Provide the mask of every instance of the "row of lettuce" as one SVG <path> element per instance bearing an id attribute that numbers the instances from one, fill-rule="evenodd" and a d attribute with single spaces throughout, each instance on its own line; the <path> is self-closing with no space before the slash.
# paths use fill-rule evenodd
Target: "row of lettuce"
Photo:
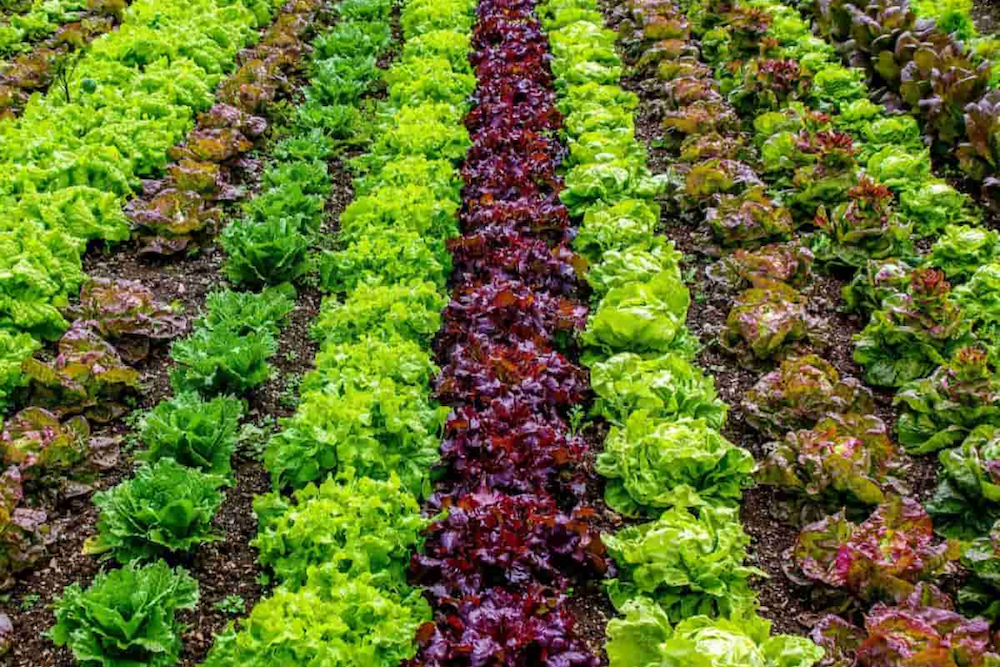
<path id="1" fill-rule="evenodd" d="M 717 396 L 712 380 L 691 362 L 699 346 L 685 325 L 690 298 L 680 270 L 681 255 L 658 232 L 662 210 L 654 199 L 672 186 L 670 174 L 651 176 L 633 126 L 638 97 L 621 89 L 622 62 L 615 51 L 615 32 L 605 29 L 597 3 L 587 0 L 547 2 L 540 10 L 553 45 L 553 63 L 570 141 L 563 200 L 584 220 L 572 246 L 586 258 L 594 309 L 582 338 L 596 400 L 592 412 L 612 425 L 594 467 L 606 480 L 605 499 L 609 507 L 639 522 L 603 538 L 619 571 L 605 583 L 613 605 L 623 616 L 609 622 L 606 651 L 612 667 L 643 667 L 677 661 L 686 664 L 813 665 L 824 652 L 805 638 L 771 634 L 770 623 L 757 614 L 758 601 L 748 582 L 758 571 L 746 563 L 749 539 L 741 526 L 738 507 L 754 466 L 751 454 L 729 442 L 718 430 L 725 424 L 728 408 Z M 670 5 L 650 2 L 636 18 L 649 20 L 639 28 L 656 34 Z"/>
<path id="2" fill-rule="evenodd" d="M 963 549 L 957 542 L 936 540 L 929 513 L 905 493 L 906 460 L 876 413 L 872 392 L 813 352 L 824 349 L 825 329 L 814 313 L 822 307 L 799 290 L 811 291 L 811 264 L 856 277 L 843 291 L 847 305 L 874 316 L 856 341 L 855 356 L 871 385 L 897 387 L 903 414 L 897 426 L 900 442 L 914 454 L 963 443 L 942 454 L 946 476 L 928 506 L 940 533 L 976 539 L 964 547 L 964 562 L 977 574 L 958 600 L 967 613 L 988 613 L 995 545 L 985 534 L 993 520 L 991 460 L 997 441 L 996 309 L 988 284 L 996 275 L 997 234 L 970 225 L 976 218 L 960 194 L 930 174 L 930 158 L 912 116 L 891 116 L 869 100 L 863 72 L 833 63 L 834 53 L 791 8 L 768 2 L 687 4 L 685 14 L 669 4 L 630 2 L 622 31 L 624 52 L 647 80 L 670 147 L 677 155 L 670 201 L 679 217 L 706 224 L 723 256 L 707 273 L 737 293 L 719 340 L 722 346 L 752 370 L 781 364 L 763 376 L 743 400 L 747 418 L 763 435 L 774 438 L 756 474 L 758 481 L 781 488 L 806 518 L 843 506 L 843 511 L 807 525 L 786 557 L 788 573 L 817 598 L 838 601 L 851 610 L 866 609 L 864 630 L 830 615 L 812 633 L 833 664 L 904 664 L 925 654 L 911 641 L 918 633 L 940 661 L 993 659 L 988 620 L 962 618 L 932 582 L 951 570 Z M 969 655 L 958 659 L 950 647 L 961 636 L 974 638 Z M 914 251 L 914 239 L 940 236 L 924 258 Z M 966 284 L 952 292 L 945 276 Z M 878 546 L 892 534 L 893 550 Z M 689 37 L 700 36 L 700 53 Z"/>
<path id="3" fill-rule="evenodd" d="M 446 242 L 458 233 L 454 217 L 460 201 L 457 168 L 470 143 L 462 121 L 474 81 L 467 59 L 472 3 L 452 0 L 417 0 L 404 4 L 399 21 L 405 42 L 397 61 L 381 75 L 389 89 L 375 109 L 375 126 L 368 152 L 352 159 L 355 199 L 340 216 L 335 241 L 318 262 L 322 285 L 330 292 L 312 329 L 320 347 L 312 371 L 303 379 L 300 405 L 268 444 L 264 460 L 276 490 L 254 501 L 260 529 L 254 545 L 277 586 L 245 619 L 219 636 L 204 664 L 214 666 L 251 664 L 396 665 L 415 656 L 418 633 L 433 620 L 429 603 L 407 578 L 409 562 L 433 519 L 421 515 L 420 500 L 428 496 L 447 410 L 434 400 L 432 381 L 437 372 L 430 343 L 439 328 L 451 262 Z M 380 73 L 370 68 L 388 47 L 389 1 L 351 1 L 328 46 L 338 53 L 340 78 L 327 89 L 346 102 L 378 80 Z M 337 124 L 346 109 L 314 106 L 308 114 Z"/>
<path id="4" fill-rule="evenodd" d="M 36 564 L 58 536 L 57 524 L 50 522 L 47 510 L 90 490 L 101 469 L 115 465 L 118 440 L 91 436 L 90 423 L 104 424 L 121 418 L 135 403 L 140 383 L 138 368 L 154 346 L 187 334 L 190 321 L 171 304 L 162 303 L 148 288 L 134 281 L 95 279 L 84 282 L 74 304 L 63 303 L 55 312 L 62 322 L 72 320 L 69 330 L 61 334 L 51 355 L 31 333 L 0 330 L 0 342 L 4 347 L 0 408 L 21 407 L 6 421 L 0 438 L 5 469 L 0 548 L 0 570 L 6 587 L 13 582 L 13 575 Z M 256 76 L 261 87 L 270 82 L 256 67 L 259 62 L 282 61 L 282 67 L 269 75 L 280 79 L 297 65 L 317 4 L 301 1 L 287 5 L 264 34 L 254 49 L 245 52 L 247 59 L 220 88 L 220 102 L 198 116 L 195 126 L 183 142 L 171 149 L 179 158 L 171 167 L 228 174 L 255 145 L 250 139 L 263 135 L 268 121 L 251 113 L 264 110 L 224 96 L 231 81 Z M 183 369 L 185 389 L 240 383 L 244 373 L 257 372 L 245 381 L 258 384 L 267 375 L 254 366 L 274 352 L 275 341 L 248 341 L 230 324 L 218 327 L 199 324 L 194 334 L 175 345 L 171 355 Z M 45 266 L 46 258 L 27 248 L 15 260 L 4 286 L 13 296 L 29 277 L 41 278 L 30 262 Z M 218 309 L 243 309 L 229 294 L 218 294 Z M 21 242 L 37 228 L 26 221 L 11 234 Z M 52 230 L 73 245 L 77 263 L 84 242 L 74 236 Z M 230 152 L 203 150 L 214 142 L 233 146 Z M 76 286 L 85 278 L 77 267 Z M 71 219 L 53 217 L 54 225 Z"/>

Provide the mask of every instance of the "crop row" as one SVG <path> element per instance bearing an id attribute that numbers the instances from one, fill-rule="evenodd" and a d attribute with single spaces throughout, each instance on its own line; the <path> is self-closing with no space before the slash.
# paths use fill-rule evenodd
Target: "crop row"
<path id="1" fill-rule="evenodd" d="M 952 611 L 950 600 L 927 583 L 950 569 L 962 548 L 956 543 L 935 541 L 930 517 L 901 484 L 908 463 L 876 414 L 872 392 L 812 352 L 823 349 L 825 332 L 805 294 L 814 261 L 834 274 L 863 269 L 843 293 L 849 305 L 875 311 L 871 324 L 858 336 L 855 356 L 874 385 L 902 387 L 896 399 L 906 407 L 897 427 L 902 444 L 915 453 L 959 442 L 976 426 L 984 425 L 966 445 L 948 453 L 950 474 L 927 507 L 937 517 L 939 531 L 955 534 L 954 515 L 974 505 L 983 524 L 990 521 L 980 502 L 989 475 L 976 458 L 988 458 L 996 421 L 997 378 L 989 329 L 991 303 L 975 285 L 996 269 L 973 275 L 974 268 L 996 257 L 996 234 L 950 223 L 970 220 L 967 204 L 950 188 L 930 176 L 930 160 L 911 117 L 890 117 L 868 100 L 866 86 L 856 72 L 831 63 L 832 49 L 814 37 L 795 12 L 774 3 L 716 6 L 692 4 L 685 15 L 672 6 L 638 2 L 629 4 L 622 42 L 637 68 L 660 81 L 662 123 L 679 158 L 673 202 L 681 216 L 704 222 L 728 256 L 709 268 L 709 275 L 739 292 L 718 342 L 751 369 L 779 362 L 745 397 L 743 409 L 752 425 L 775 440 L 757 471 L 757 481 L 784 489 L 806 513 L 846 506 L 845 511 L 806 526 L 786 559 L 795 580 L 816 588 L 814 593 L 865 603 L 884 601 L 869 611 L 864 631 L 831 616 L 815 628 L 814 638 L 829 649 L 828 660 L 838 664 L 901 664 L 912 657 L 908 632 L 926 622 L 937 651 L 963 632 L 976 637 L 976 659 L 991 655 L 987 621 L 968 621 Z M 967 549 L 966 562 L 982 573 L 994 557 L 987 537 Z M 969 611 L 981 611 L 984 579 L 959 594 Z M 951 296 L 943 274 L 970 281 L 967 301 Z M 917 258 L 911 236 L 930 237 L 944 230 L 926 258 Z M 701 36 L 701 55 L 716 66 L 715 74 L 699 61 L 688 31 Z M 962 459 L 974 478 L 956 482 L 955 458 Z M 891 554 L 875 546 L 890 533 L 895 543 Z M 922 265 L 913 271 L 899 258 Z"/>
<path id="2" fill-rule="evenodd" d="M 935 151 L 947 157 L 953 156 L 964 173 L 982 186 L 988 197 L 996 198 L 996 176 L 1000 160 L 1000 145 L 995 138 L 1000 124 L 1000 92 L 995 88 L 1000 76 L 997 40 L 976 37 L 967 8 L 957 7 L 936 18 L 926 18 L 925 3 L 910 4 L 909 0 L 878 0 L 855 3 L 839 0 L 831 3 L 802 3 L 801 8 L 815 18 L 817 32 L 831 40 L 848 65 L 861 69 L 878 101 L 893 110 L 907 110 L 921 120 L 923 132 L 933 145 Z"/>
<path id="3" fill-rule="evenodd" d="M 465 2 L 418 0 L 404 5 L 400 20 L 405 43 L 398 61 L 380 76 L 388 85 L 387 95 L 375 111 L 375 127 L 369 152 L 351 160 L 356 198 L 340 215 L 335 244 L 318 261 L 322 287 L 336 294 L 326 298 L 312 333 L 321 342 L 314 369 L 303 378 L 300 406 L 268 444 L 264 460 L 276 492 L 256 499 L 259 559 L 279 586 L 255 607 L 248 619 L 219 638 L 205 665 L 320 663 L 335 665 L 393 665 L 414 656 L 417 630 L 432 617 L 427 601 L 406 581 L 407 564 L 430 520 L 421 517 L 419 500 L 429 493 L 441 430 L 448 411 L 433 400 L 431 380 L 436 373 L 429 342 L 439 327 L 444 285 L 452 268 L 445 241 L 457 233 L 454 215 L 459 203 L 456 163 L 464 156 L 469 137 L 460 122 L 473 81 L 467 60 L 472 7 Z M 323 68 L 340 73 L 302 107 L 302 115 L 350 138 L 351 121 L 344 117 L 359 94 L 380 78 L 373 65 L 389 44 L 389 2 L 366 0 L 338 4 L 342 20 L 322 47 L 330 57 Z M 305 151 L 316 133 L 299 143 Z"/>
<path id="4" fill-rule="evenodd" d="M 0 58 L 5 58 L 32 50 L 35 44 L 63 31 L 72 24 L 97 23 L 105 22 L 107 17 L 119 17 L 128 4 L 128 0 L 62 0 L 48 1 L 36 0 L 24 11 L 11 13 L 0 18 Z M 91 26 L 82 27 L 86 32 Z"/>

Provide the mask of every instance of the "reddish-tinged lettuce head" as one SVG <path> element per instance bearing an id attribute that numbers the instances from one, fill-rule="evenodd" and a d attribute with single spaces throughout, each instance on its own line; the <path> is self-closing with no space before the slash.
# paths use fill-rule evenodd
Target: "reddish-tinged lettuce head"
<path id="1" fill-rule="evenodd" d="M 739 295 L 727 318 L 726 326 L 719 339 L 724 348 L 738 354 L 747 361 L 767 359 L 793 349 L 798 344 L 809 340 L 820 341 L 821 323 L 807 312 L 808 299 L 785 283 L 763 282 Z"/>
<path id="2" fill-rule="evenodd" d="M 798 571 L 789 575 L 805 584 L 822 583 L 868 601 L 884 599 L 902 601 L 912 593 L 917 583 L 929 580 L 951 569 L 951 563 L 959 557 L 957 543 L 943 542 L 935 543 L 931 519 L 918 502 L 910 498 L 894 496 L 877 508 L 867 520 L 860 524 L 850 522 L 843 511 L 805 527 L 789 553 L 790 565 Z"/>

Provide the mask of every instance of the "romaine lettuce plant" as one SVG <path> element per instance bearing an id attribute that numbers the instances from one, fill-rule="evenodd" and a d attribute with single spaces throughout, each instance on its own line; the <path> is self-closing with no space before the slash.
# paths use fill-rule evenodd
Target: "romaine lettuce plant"
<path id="1" fill-rule="evenodd" d="M 970 616 L 985 617 L 995 622 L 1000 615 L 1000 552 L 1000 522 L 993 524 L 987 535 L 973 539 L 967 545 L 961 557 L 962 565 L 970 571 L 972 576 L 968 583 L 958 592 L 958 604 L 962 612 Z"/>
<path id="2" fill-rule="evenodd" d="M 883 302 L 881 308 L 873 313 L 871 322 L 855 338 L 854 360 L 865 367 L 865 377 L 869 383 L 878 386 L 898 387 L 928 374 L 968 338 L 969 322 L 965 319 L 951 292 L 951 288 L 942 271 L 928 268 L 913 271 L 906 292 L 888 296 Z"/>
<path id="3" fill-rule="evenodd" d="M 224 497 L 219 488 L 225 484 L 225 478 L 183 466 L 169 457 L 137 469 L 135 476 L 108 490 L 94 494 L 94 504 L 101 510 L 96 534 L 85 543 L 84 552 L 114 559 L 123 564 L 136 560 L 148 560 L 180 552 L 190 552 L 199 545 L 224 539 L 212 531 L 212 520 Z"/>
<path id="4" fill-rule="evenodd" d="M 775 370 L 763 376 L 747 393 L 743 403 L 749 423 L 771 438 L 781 438 L 789 431 L 812 428 L 816 423 L 830 415 L 850 413 L 867 414 L 874 412 L 874 398 L 870 390 L 854 377 L 841 377 L 833 365 L 821 357 L 811 354 L 788 358 Z"/>
<path id="5" fill-rule="evenodd" d="M 981 424 L 1000 425 L 1000 376 L 995 365 L 989 361 L 986 351 L 975 346 L 958 349 L 949 361 L 935 370 L 929 377 L 902 385 L 893 402 L 905 406 L 897 425 L 900 441 L 911 453 L 927 453 L 958 444 L 972 429 Z"/>
<path id="6" fill-rule="evenodd" d="M 820 343 L 823 324 L 807 312 L 808 299 L 796 290 L 784 283 L 764 281 L 737 296 L 719 340 L 723 348 L 737 355 L 748 364 L 784 353 L 807 341 Z"/>
<path id="7" fill-rule="evenodd" d="M 724 426 L 729 407 L 717 396 L 713 379 L 680 355 L 669 353 L 646 358 L 633 353 L 621 353 L 592 365 L 590 378 L 591 386 L 596 396 L 591 412 L 621 426 L 635 410 L 644 410 L 650 417 L 664 420 L 685 417 L 704 419 L 711 428 L 720 429 Z"/>
<path id="8" fill-rule="evenodd" d="M 148 448 L 137 457 L 151 464 L 165 458 L 171 458 L 184 466 L 201 469 L 205 472 L 229 478 L 231 474 L 231 456 L 235 450 L 240 419 L 244 412 L 243 404 L 239 400 L 229 396 L 220 396 L 205 402 L 197 393 L 180 393 L 172 399 L 160 402 L 141 419 L 140 439 Z"/>
<path id="9" fill-rule="evenodd" d="M 906 292 L 913 269 L 909 264 L 899 259 L 892 258 L 883 260 L 869 260 L 859 268 L 851 282 L 842 289 L 842 296 L 848 311 L 857 311 L 863 313 L 870 313 L 880 308 L 883 302 L 888 296 Z"/>
<path id="10" fill-rule="evenodd" d="M 177 364 L 171 373 L 171 384 L 177 392 L 194 391 L 208 397 L 228 394 L 241 396 L 250 389 L 263 383 L 271 371 L 267 361 L 277 350 L 277 342 L 269 332 L 261 332 L 241 336 L 229 330 L 198 328 L 193 334 L 174 343 L 171 348 L 171 357 Z"/>
<path id="11" fill-rule="evenodd" d="M 938 486 L 926 506 L 929 513 L 934 517 L 937 529 L 947 535 L 963 539 L 977 537 L 985 534 L 1000 516 L 1000 425 L 983 425 L 972 430 L 961 445 L 941 451 L 938 456 L 942 469 Z"/>
<path id="12" fill-rule="evenodd" d="M 749 576 L 763 574 L 758 569 L 744 565 L 750 538 L 743 531 L 736 508 L 699 508 L 697 517 L 685 508 L 674 508 L 665 512 L 656 520 L 624 528 L 613 535 L 603 536 L 609 552 L 619 569 L 618 577 L 605 582 L 615 608 L 621 611 L 627 602 L 640 597 L 655 600 L 674 623 L 697 614 L 728 617 L 754 612 L 757 598 L 748 585 Z"/>
<path id="13" fill-rule="evenodd" d="M 935 542 L 931 518 L 916 500 L 907 497 L 891 496 L 860 525 L 849 521 L 844 510 L 806 526 L 787 555 L 789 576 L 804 585 L 823 584 L 866 601 L 887 600 L 901 602 L 909 596 L 919 582 L 932 580 L 941 574 L 951 571 L 960 553 L 960 545 L 954 542 Z"/>
<path id="14" fill-rule="evenodd" d="M 757 481 L 835 506 L 850 505 L 877 505 L 885 501 L 888 493 L 904 491 L 901 480 L 906 465 L 895 444 L 889 438 L 887 425 L 875 415 L 831 414 L 818 422 L 812 429 L 792 431 L 783 440 L 771 445 L 769 454 L 757 471 Z"/>
<path id="15" fill-rule="evenodd" d="M 595 465 L 597 472 L 608 478 L 605 494 L 607 505 L 627 516 L 638 516 L 645 513 L 655 514 L 670 507 L 699 507 L 709 505 L 732 505 L 740 500 L 743 488 L 750 484 L 750 474 L 754 466 L 753 458 L 750 453 L 734 445 L 700 419 L 656 420 L 640 410 L 631 414 L 624 426 L 613 426 Z"/>
<path id="16" fill-rule="evenodd" d="M 352 578 L 370 574 L 382 590 L 402 590 L 406 588 L 406 571 L 412 554 L 423 542 L 422 532 L 432 521 L 421 516 L 419 505 L 413 495 L 402 489 L 398 477 L 392 475 L 386 482 L 364 477 L 353 477 L 351 470 L 337 478 L 330 477 L 320 485 L 310 484 L 295 492 L 291 499 L 276 493 L 256 496 L 253 510 L 259 521 L 259 532 L 252 544 L 259 551 L 258 561 L 273 571 L 279 585 L 294 591 L 306 584 L 309 568 L 329 563 Z"/>
<path id="17" fill-rule="evenodd" d="M 56 623 L 47 634 L 57 646 L 68 646 L 81 664 L 108 667 L 142 664 L 152 667 L 169 667 L 179 660 L 183 625 L 176 620 L 176 612 L 195 608 L 199 595 L 198 582 L 183 569 L 172 570 L 162 561 L 142 567 L 134 563 L 96 576 L 91 586 L 84 591 L 77 582 L 67 587 L 55 604 Z"/>

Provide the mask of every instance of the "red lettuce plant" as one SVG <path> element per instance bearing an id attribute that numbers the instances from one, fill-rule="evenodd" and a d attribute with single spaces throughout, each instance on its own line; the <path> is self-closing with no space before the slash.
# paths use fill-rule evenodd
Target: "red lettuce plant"
<path id="1" fill-rule="evenodd" d="M 808 298 L 784 283 L 765 281 L 737 296 L 720 337 L 720 344 L 726 349 L 747 361 L 767 359 L 785 352 L 806 341 L 820 342 L 821 323 L 807 312 Z"/>
<path id="2" fill-rule="evenodd" d="M 795 581 L 807 586 L 821 583 L 866 601 L 888 600 L 900 602 L 910 596 L 919 582 L 928 581 L 952 569 L 952 564 L 960 555 L 959 543 L 952 542 L 935 543 L 931 518 L 917 501 L 907 497 L 893 496 L 875 510 L 868 519 L 858 525 L 849 521 L 844 510 L 805 527 L 787 554 L 788 567 L 786 573 Z"/>
<path id="3" fill-rule="evenodd" d="M 406 667 L 538 667 L 539 663 L 563 667 L 598 667 L 599 661 L 575 635 L 574 620 L 562 597 L 549 594 L 537 587 L 527 587 L 516 593 L 494 588 L 450 602 L 436 614 L 435 622 L 422 627 L 417 633 L 418 653 L 414 659 L 406 663 Z"/>
<path id="4" fill-rule="evenodd" d="M 775 240 L 787 240 L 794 230 L 793 219 L 788 209 L 776 203 L 767 195 L 762 187 L 754 187 L 738 195 L 725 195 L 720 198 L 717 205 L 709 208 L 706 213 L 706 220 L 710 226 L 716 239 L 724 246 L 752 247 Z"/>
<path id="5" fill-rule="evenodd" d="M 125 365 L 112 346 L 87 328 L 73 327 L 58 342 L 58 355 L 52 363 L 33 358 L 25 360 L 21 368 L 29 380 L 30 403 L 52 410 L 58 416 L 82 413 L 93 421 L 106 422 L 121 416 L 127 410 L 120 400 L 138 386 L 139 372 Z"/>
<path id="6" fill-rule="evenodd" d="M 868 260 L 859 269 L 850 283 L 843 288 L 842 294 L 847 310 L 869 313 L 880 308 L 886 297 L 906 291 L 913 268 L 907 263 L 899 259 L 892 258 L 881 260 Z"/>
<path id="7" fill-rule="evenodd" d="M 136 281 L 97 278 L 89 281 L 81 288 L 80 301 L 68 310 L 71 317 L 77 318 L 76 326 L 90 327 L 115 346 L 120 355 L 128 362 L 135 362 L 145 358 L 148 354 L 151 342 L 169 340 L 184 334 L 188 327 L 187 318 L 177 313 L 168 305 L 156 300 L 151 290 Z"/>
<path id="8" fill-rule="evenodd" d="M 552 497 L 541 495 L 523 495 L 511 496 L 483 489 L 446 503 L 447 516 L 428 527 L 423 551 L 413 556 L 411 570 L 415 582 L 427 587 L 428 594 L 439 600 L 464 597 L 496 586 L 514 591 L 534 583 L 562 591 L 577 580 L 603 575 L 614 567 L 591 520 L 593 509 L 579 507 L 570 514 L 561 513 Z"/>
<path id="9" fill-rule="evenodd" d="M 906 464 L 889 435 L 885 423 L 875 415 L 835 414 L 823 419 L 810 430 L 790 431 L 782 441 L 769 445 L 770 452 L 757 471 L 758 481 L 819 501 L 836 505 L 876 505 L 884 502 L 889 491 L 904 492 L 900 479 Z"/>
<path id="10" fill-rule="evenodd" d="M 865 615 L 863 628 L 857 627 L 837 616 L 826 616 L 813 628 L 811 639 L 826 650 L 827 656 L 823 664 L 832 667 L 986 667 L 1000 661 L 995 641 L 991 636 L 989 622 L 981 618 L 969 619 L 955 612 L 951 602 L 942 592 L 930 584 L 921 583 L 897 605 L 878 603 Z"/>
<path id="11" fill-rule="evenodd" d="M 812 354 L 787 358 L 778 368 L 764 375 L 746 395 L 743 404 L 749 422 L 760 431 L 773 438 L 779 438 L 789 431 L 810 428 L 829 415 L 849 413 L 868 414 L 874 412 L 874 398 L 871 391 L 853 377 L 841 377 L 832 364 L 817 355 Z"/>
<path id="12" fill-rule="evenodd" d="M 9 587 L 14 583 L 12 575 L 32 567 L 45 553 L 50 527 L 46 525 L 47 514 L 41 510 L 20 507 L 23 498 L 22 481 L 20 473 L 16 467 L 10 467 L 0 477 L 0 591 Z"/>
<path id="13" fill-rule="evenodd" d="M 750 286 L 769 281 L 782 282 L 798 289 L 807 284 L 811 276 L 811 269 L 814 259 L 813 253 L 807 248 L 794 241 L 784 243 L 775 243 L 764 246 L 753 252 L 740 248 L 721 260 L 710 265 L 706 271 L 709 277 L 722 283 L 733 289 L 744 289 Z"/>
<path id="14" fill-rule="evenodd" d="M 790 102 L 804 99 L 810 91 L 812 82 L 808 72 L 796 61 L 791 59 L 754 58 L 744 65 L 736 87 L 730 92 L 729 100 L 744 117 L 752 117 L 769 110 L 777 110 L 783 108 Z"/>

